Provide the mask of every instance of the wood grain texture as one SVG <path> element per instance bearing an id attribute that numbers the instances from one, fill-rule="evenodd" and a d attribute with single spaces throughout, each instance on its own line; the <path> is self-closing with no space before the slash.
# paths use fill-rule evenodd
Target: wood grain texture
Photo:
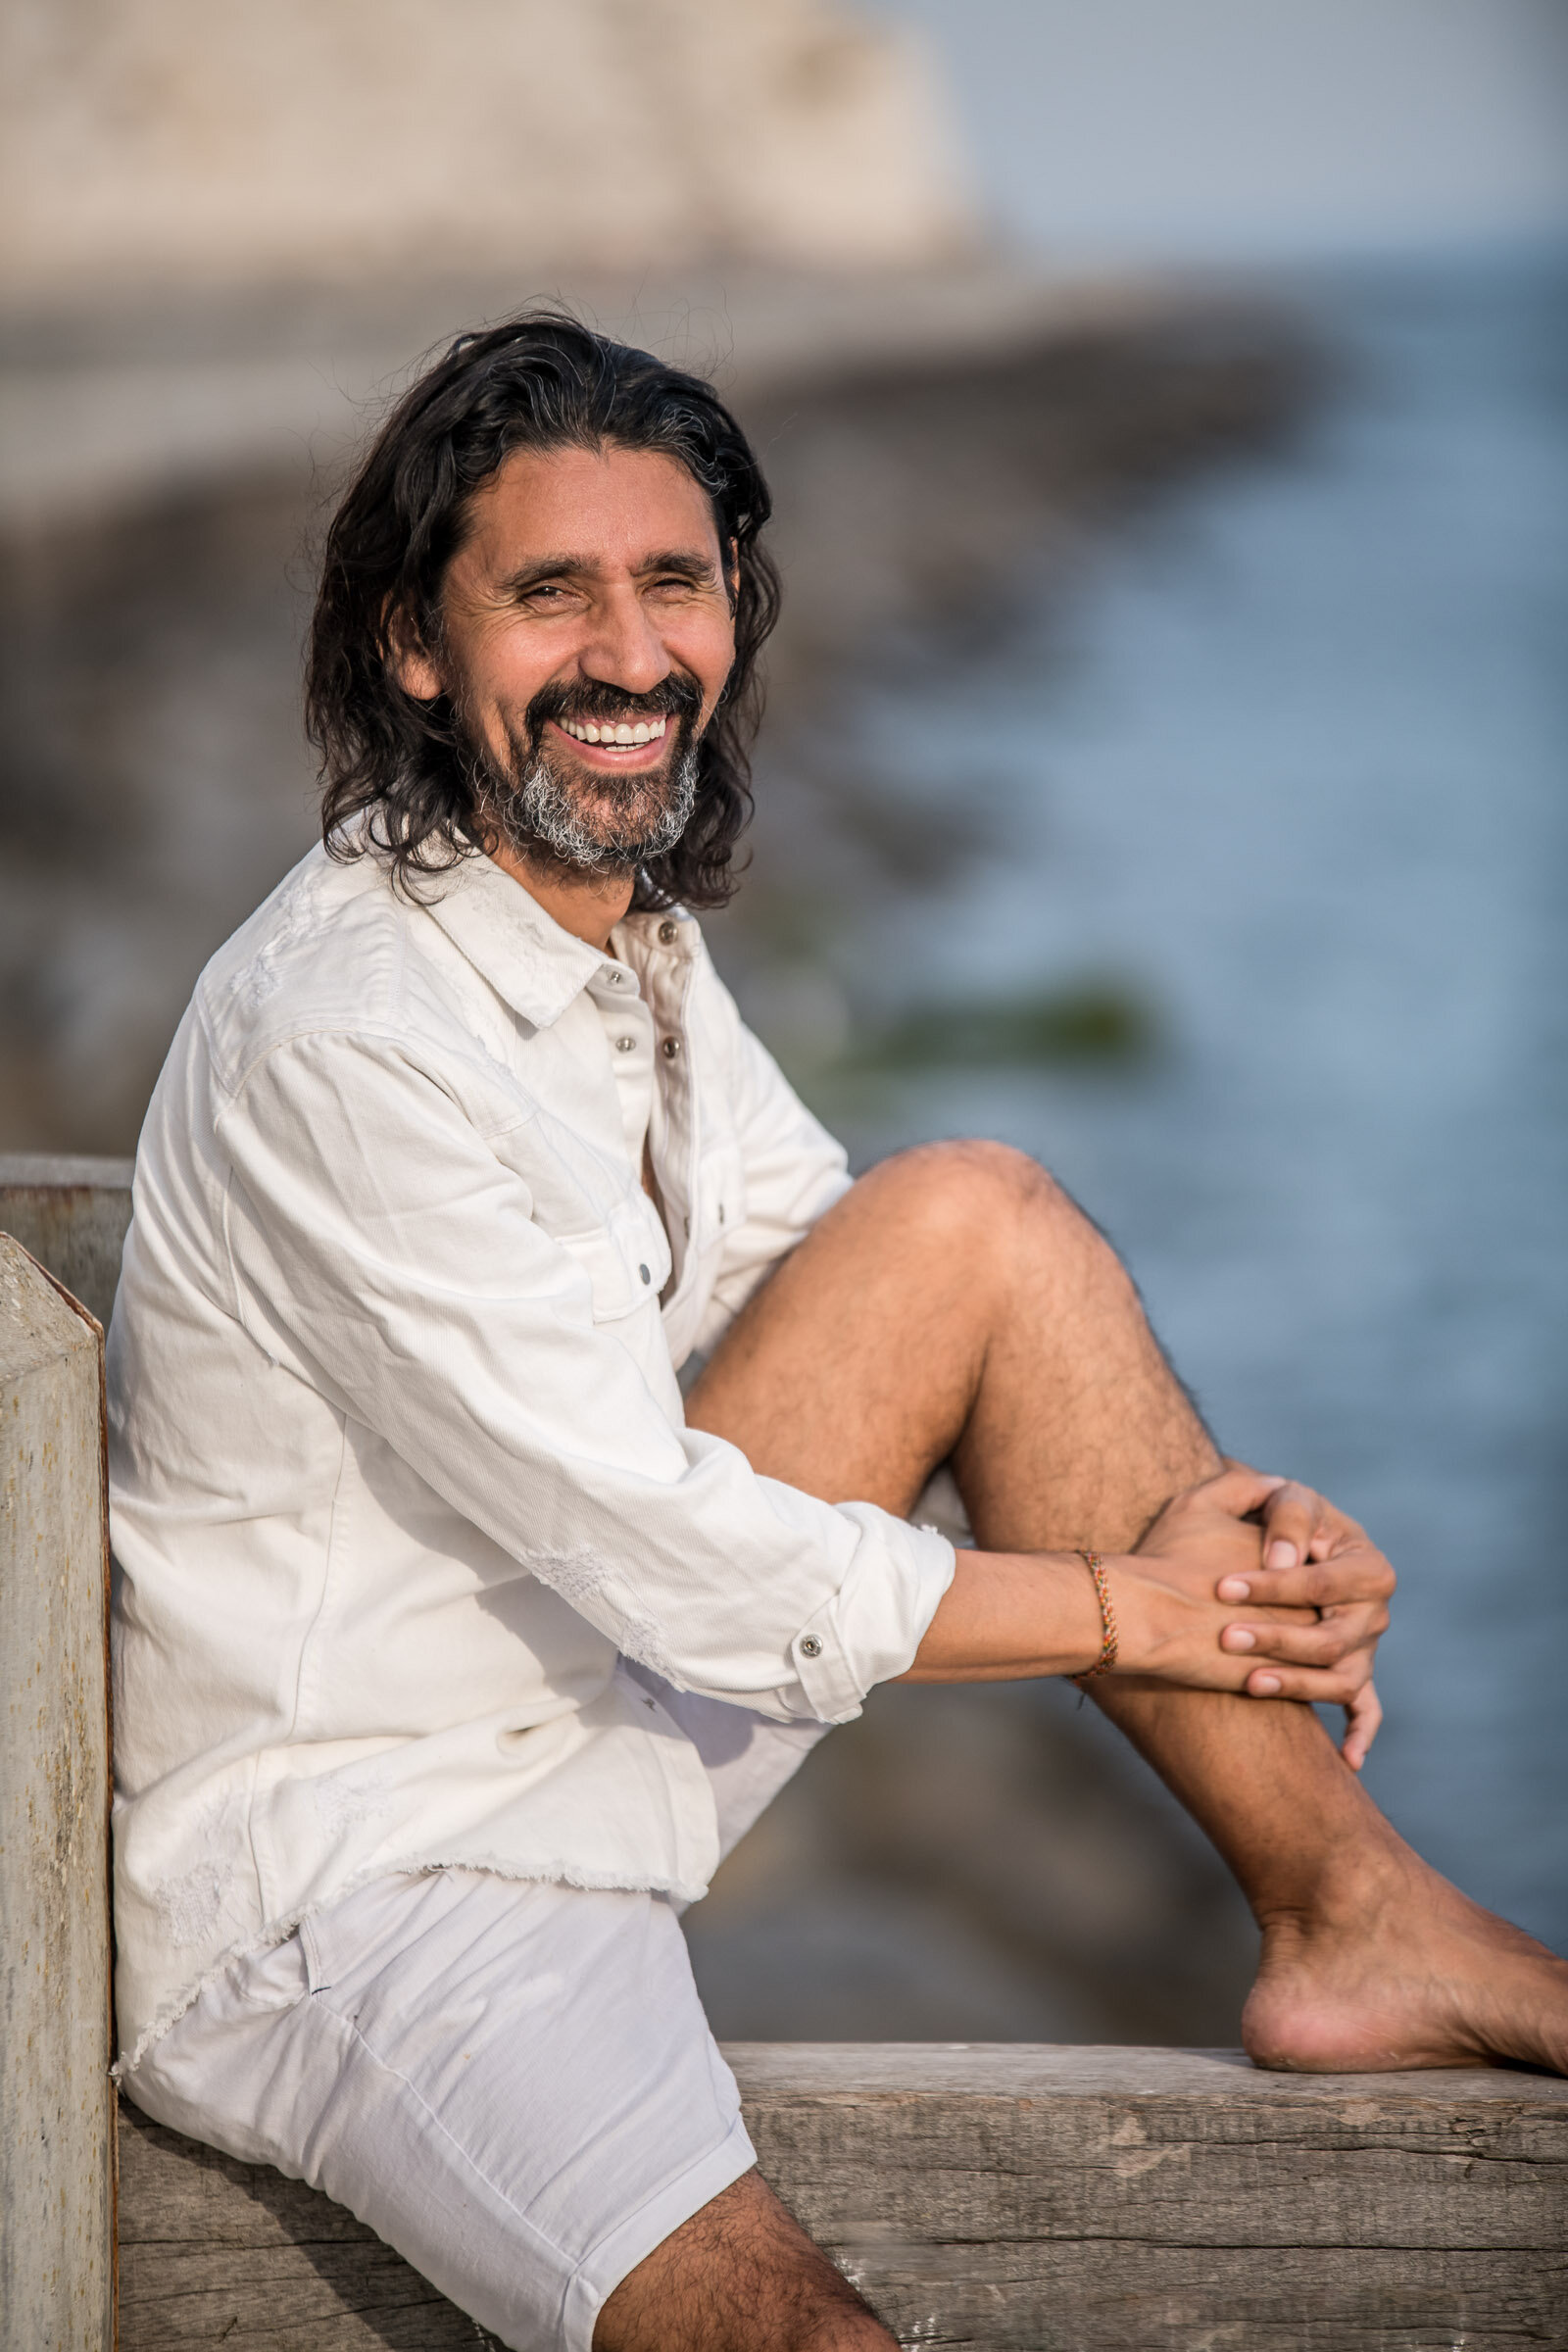
<path id="1" fill-rule="evenodd" d="M 0 1153 L 0 1230 L 11 1235 L 86 1307 L 107 1331 L 118 1284 L 122 1247 L 130 1217 L 132 1161 L 116 1158 Z"/>
<path id="2" fill-rule="evenodd" d="M 976 2352 L 1446 2352 L 1568 2346 L 1568 2082 L 1509 2072 L 1331 2078 L 1259 2076 L 1239 2053 L 999 2045 L 749 2045 L 729 2048 L 763 2172 L 884 2314 L 905 2344 Z M 302 2184 L 198 2148 L 125 2109 L 122 2129 L 122 2352 L 223 2345 L 226 2352 L 436 2352 L 492 2342 L 350 2217 Z"/>
<path id="3" fill-rule="evenodd" d="M 227 2352 L 446 2352 L 493 2346 L 497 2341 L 444 2298 L 360 2221 L 316 2191 L 264 2166 L 243 2164 L 156 2126 L 126 2102 L 121 2110 L 120 2352 L 175 2352 L 220 2345 Z"/>
<path id="4" fill-rule="evenodd" d="M 0 2344 L 6 2352 L 105 2352 L 112 2337 L 114 2109 L 109 2065 L 108 1729 L 106 1656 L 107 1562 L 101 1439 L 101 1333 L 10 1237 L 0 1232 Z"/>

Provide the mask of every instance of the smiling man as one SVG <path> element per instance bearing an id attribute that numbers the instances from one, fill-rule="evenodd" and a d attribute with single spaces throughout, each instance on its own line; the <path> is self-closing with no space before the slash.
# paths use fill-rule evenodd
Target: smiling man
<path id="1" fill-rule="evenodd" d="M 205 970 L 147 1116 L 110 1353 L 117 1641 L 117 1926 L 124 2087 L 155 2118 L 320 2184 L 518 2352 L 847 2352 L 893 2339 L 757 2177 L 734 2087 L 697 2003 L 676 1916 L 814 1743 L 879 1682 L 1079 1674 L 1226 1853 L 1264 1932 L 1244 2035 L 1259 2064 L 1311 2069 L 1568 2061 L 1568 1967 L 1434 1877 L 1376 1813 L 1354 1776 L 1378 1723 L 1370 1670 L 1393 1576 L 1357 1527 L 1305 1490 L 1221 1462 L 1102 1236 L 1034 1163 L 983 1142 L 913 1151 L 859 1179 L 737 1017 L 692 914 L 729 896 L 760 651 L 776 611 L 765 486 L 740 431 L 707 385 L 548 314 L 461 340 L 389 418 L 331 528 L 313 635 L 307 707 L 323 762 L 324 840 Z M 976 1538 L 961 1550 L 918 1520 L 924 1488 L 951 1465 Z M 1306 1700 L 1347 1708 L 1339 1754 Z"/>

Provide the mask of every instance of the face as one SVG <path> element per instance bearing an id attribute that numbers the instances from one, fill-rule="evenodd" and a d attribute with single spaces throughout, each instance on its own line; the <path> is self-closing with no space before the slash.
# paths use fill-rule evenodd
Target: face
<path id="1" fill-rule="evenodd" d="M 394 629 L 397 668 L 405 689 L 424 700 L 447 692 L 460 714 L 483 807 L 512 850 L 589 872 L 631 868 L 674 846 L 692 811 L 698 740 L 710 719 L 734 658 L 734 626 L 724 562 L 708 497 L 676 460 L 647 451 L 564 449 L 546 453 L 515 452 L 473 501 L 468 537 L 449 566 L 443 592 L 443 644 L 431 651 Z"/>

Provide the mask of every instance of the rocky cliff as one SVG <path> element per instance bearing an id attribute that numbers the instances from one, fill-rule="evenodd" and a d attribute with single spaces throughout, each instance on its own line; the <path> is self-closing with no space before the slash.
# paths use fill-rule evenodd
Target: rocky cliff
<path id="1" fill-rule="evenodd" d="M 0 303 L 50 301 L 137 277 L 165 287 L 351 278 L 365 272 L 465 272 L 481 267 L 663 269 L 717 255 L 813 269 L 929 263 L 960 247 L 971 229 L 954 144 L 924 53 L 900 31 L 856 17 L 834 0 L 12 0 L 0 84 Z"/>

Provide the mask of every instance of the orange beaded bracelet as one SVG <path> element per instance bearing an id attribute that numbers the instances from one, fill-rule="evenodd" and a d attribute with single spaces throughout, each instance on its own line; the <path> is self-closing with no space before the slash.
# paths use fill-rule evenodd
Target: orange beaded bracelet
<path id="1" fill-rule="evenodd" d="M 1118 1634 L 1114 1610 L 1102 1555 L 1080 1547 L 1077 1554 L 1084 1562 L 1094 1582 L 1102 1618 L 1102 1644 L 1099 1659 L 1091 1668 L 1073 1678 L 1081 1687 L 1108 1671 L 1116 1661 L 1118 1653 Z"/>

